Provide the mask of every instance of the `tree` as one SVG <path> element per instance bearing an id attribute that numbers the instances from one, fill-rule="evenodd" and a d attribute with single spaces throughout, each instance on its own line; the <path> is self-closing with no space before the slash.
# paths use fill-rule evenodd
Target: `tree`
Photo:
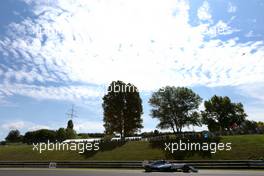
<path id="1" fill-rule="evenodd" d="M 241 124 L 240 129 L 245 134 L 253 134 L 257 133 L 258 127 L 258 123 L 254 121 L 246 120 Z"/>
<path id="2" fill-rule="evenodd" d="M 66 131 L 66 139 L 75 139 L 77 136 L 76 132 L 74 132 L 76 131 L 70 128 L 66 128 L 65 133 Z"/>
<path id="3" fill-rule="evenodd" d="M 65 131 L 66 135 L 66 139 L 75 139 L 77 135 L 74 129 L 74 125 L 72 120 L 69 120 L 67 124 L 67 127 Z"/>
<path id="4" fill-rule="evenodd" d="M 67 137 L 66 130 L 63 128 L 59 128 L 56 132 L 56 137 L 59 142 L 62 142 L 67 139 Z"/>
<path id="5" fill-rule="evenodd" d="M 225 96 L 226 97 L 218 96 L 214 95 L 210 100 L 204 102 L 204 105 L 205 109 L 202 113 L 203 121 L 204 124 L 208 125 L 208 130 L 213 131 L 219 130 L 221 134 L 223 130 L 227 130 L 229 131 L 235 126 L 239 126 L 245 119 L 247 115 L 244 111 L 242 103 L 232 103 L 229 97 Z M 213 130 L 212 126 L 216 128 Z"/>
<path id="6" fill-rule="evenodd" d="M 15 129 L 17 130 L 11 130 L 5 139 L 7 142 L 21 142 L 22 140 L 22 136 L 20 134 L 19 130 Z"/>
<path id="7" fill-rule="evenodd" d="M 217 123 L 214 119 L 210 118 L 203 117 L 202 119 L 202 123 L 207 124 L 207 126 L 210 132 L 219 132 L 220 131 L 220 127 L 219 123 Z M 204 116 L 204 113 L 202 113 L 202 116 Z"/>
<path id="8" fill-rule="evenodd" d="M 165 88 L 162 88 L 152 94 L 152 96 L 149 101 L 150 105 L 154 108 L 151 111 L 151 116 L 158 119 L 159 123 L 157 127 L 164 129 L 171 128 L 175 134 L 182 132 L 182 128 L 186 126 L 193 125 L 200 125 L 199 114 L 197 110 L 202 100 L 199 95 L 195 93 L 190 89 L 183 87 L 166 86 Z"/>
<path id="9" fill-rule="evenodd" d="M 130 83 L 126 84 L 121 81 L 113 81 L 108 88 L 108 92 L 103 98 L 103 104 L 102 104 L 104 112 L 104 122 L 105 132 L 108 134 L 113 134 L 114 132 L 119 133 L 122 139 L 129 135 L 139 131 L 139 129 L 143 128 L 142 124 L 142 120 L 141 116 L 143 112 L 142 103 L 139 93 L 136 87 Z"/>
<path id="10" fill-rule="evenodd" d="M 51 142 L 55 142 L 56 140 L 57 134 L 56 136 L 56 131 L 45 129 L 42 129 L 34 131 L 26 132 L 24 138 L 23 137 L 23 142 L 29 144 L 42 142 L 46 142 L 50 141 Z"/>
<path id="11" fill-rule="evenodd" d="M 69 129 L 73 129 L 74 127 L 73 121 L 71 120 L 69 120 L 67 124 L 67 128 Z"/>
<path id="12" fill-rule="evenodd" d="M 257 122 L 258 133 L 264 133 L 264 122 Z"/>

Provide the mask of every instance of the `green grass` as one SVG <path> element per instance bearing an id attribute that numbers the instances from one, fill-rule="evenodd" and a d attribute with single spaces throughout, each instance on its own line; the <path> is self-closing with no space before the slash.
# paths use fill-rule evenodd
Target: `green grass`
<path id="1" fill-rule="evenodd" d="M 232 142 L 232 150 L 229 152 L 218 152 L 214 157 L 214 159 L 234 159 L 238 158 L 243 160 L 243 159 L 247 160 L 248 159 L 264 159 L 264 135 L 242 135 L 240 136 L 228 136 L 224 137 L 222 141 L 225 142 Z"/>
<path id="2" fill-rule="evenodd" d="M 109 151 L 99 152 L 92 156 L 88 158 L 75 152 L 65 151 L 47 151 L 40 154 L 36 151 L 32 151 L 32 146 L 23 144 L 15 144 L 3 146 L 0 146 L 0 160 L 18 161 L 21 160 L 70 160 L 148 160 L 165 159 L 164 153 L 160 150 L 151 148 L 150 147 L 148 142 L 140 141 L 135 141 L 129 142 L 122 146 Z M 264 159 L 264 135 L 243 135 L 239 136 L 227 136 L 223 137 L 222 142 L 232 142 L 232 151 L 219 151 L 213 155 L 211 159 L 216 160 L 236 160 L 259 159 Z M 185 159 L 195 160 L 204 159 L 210 159 L 208 158 L 202 158 L 199 156 L 194 156 Z"/>
<path id="3" fill-rule="evenodd" d="M 32 160 L 36 161 L 41 160 L 83 160 L 83 157 L 77 153 L 76 152 L 64 151 L 65 152 L 57 151 L 46 151 L 40 154 L 36 151 L 33 151 L 33 146 L 31 145 L 19 144 L 21 145 L 12 145 L 0 146 L 0 160 L 17 161 L 23 161 L 27 160 L 28 161 Z"/>
<path id="4" fill-rule="evenodd" d="M 102 152 L 99 152 L 93 156 L 88 159 L 95 160 L 139 160 L 164 159 L 164 156 L 162 151 L 158 149 L 153 149 L 149 147 L 149 143 L 148 142 L 138 141 L 134 141 L 132 142 L 128 142 L 124 145 L 120 147 L 114 149 L 114 150 Z"/>

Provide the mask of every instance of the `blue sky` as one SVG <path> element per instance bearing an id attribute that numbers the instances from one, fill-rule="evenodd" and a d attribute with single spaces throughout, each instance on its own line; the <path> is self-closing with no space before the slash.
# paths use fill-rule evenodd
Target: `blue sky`
<path id="1" fill-rule="evenodd" d="M 132 83 L 140 89 L 144 107 L 144 131 L 154 130 L 158 121 L 152 119 L 149 115 L 150 108 L 147 102 L 152 92 L 165 85 L 190 87 L 205 100 L 215 94 L 229 96 L 234 101 L 243 103 L 249 119 L 260 121 L 264 119 L 264 45 L 263 41 L 264 21 L 264 2 L 260 0 L 233 0 L 229 1 L 217 0 L 192 0 L 188 1 L 178 0 L 159 1 L 155 0 L 121 0 L 81 1 L 67 0 L 61 1 L 41 0 L 37 1 L 29 0 L 5 0 L 0 7 L 0 139 L 4 138 L 10 129 L 18 129 L 22 132 L 43 128 L 56 129 L 65 125 L 68 119 L 66 114 L 74 103 L 79 116 L 74 119 L 76 130 L 80 132 L 102 132 L 102 98 L 109 83 L 114 80 L 121 80 Z"/>

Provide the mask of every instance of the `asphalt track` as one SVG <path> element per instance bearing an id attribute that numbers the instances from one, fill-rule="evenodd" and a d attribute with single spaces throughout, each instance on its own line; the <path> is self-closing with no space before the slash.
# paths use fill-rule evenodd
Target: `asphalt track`
<path id="1" fill-rule="evenodd" d="M 201 170 L 197 173 L 183 173 L 179 172 L 169 173 L 161 173 L 157 172 L 151 173 L 146 173 L 142 170 L 126 170 L 104 169 L 52 169 L 0 169 L 0 176 L 176 176 L 174 175 L 181 176 L 264 176 L 264 171 L 258 170 L 260 171 L 246 170 Z"/>

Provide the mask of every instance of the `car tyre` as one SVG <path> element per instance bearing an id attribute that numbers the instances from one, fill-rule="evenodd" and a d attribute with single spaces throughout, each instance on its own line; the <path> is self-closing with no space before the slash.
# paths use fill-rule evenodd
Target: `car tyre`
<path id="1" fill-rule="evenodd" d="M 185 173 L 189 173 L 190 172 L 190 168 L 186 165 L 184 165 L 182 169 L 183 172 Z"/>
<path id="2" fill-rule="evenodd" d="M 152 169 L 148 166 L 145 167 L 145 172 L 152 172 Z"/>

